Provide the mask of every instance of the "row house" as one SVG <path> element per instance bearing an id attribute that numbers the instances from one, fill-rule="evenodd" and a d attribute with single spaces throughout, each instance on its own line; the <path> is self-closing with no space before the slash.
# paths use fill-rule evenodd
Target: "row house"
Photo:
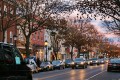
<path id="1" fill-rule="evenodd" d="M 44 37 L 45 30 L 43 29 L 41 30 L 39 30 L 33 33 L 31 37 L 32 53 L 32 54 L 36 55 L 40 60 L 44 60 L 44 52 L 45 54 L 44 49 L 44 40 L 45 42 Z"/>
<path id="2" fill-rule="evenodd" d="M 4 42 L 9 43 L 16 44 L 17 47 L 21 52 L 23 55 L 25 52 L 25 39 L 24 34 L 23 34 L 21 29 L 19 25 L 18 27 L 16 24 L 16 22 L 12 22 L 10 18 L 16 17 L 16 10 L 14 6 L 13 5 L 15 4 L 13 4 L 8 1 L 8 2 L 4 0 L 0 0 L 0 42 L 4 41 L 3 40 L 3 33 L 2 28 L 5 29 L 6 27 L 5 36 Z M 42 31 L 37 31 L 31 35 L 30 40 L 30 48 L 29 48 L 33 54 L 35 54 L 39 52 L 40 53 L 45 53 L 43 52 L 44 50 L 44 30 L 40 30 Z M 13 37 L 16 36 L 17 38 L 15 41 Z M 12 24 L 7 24 L 10 23 Z"/>
<path id="3" fill-rule="evenodd" d="M 2 0 L 0 0 L 0 42 L 4 41 L 3 40 L 3 29 L 7 29 L 5 30 L 5 34 L 4 38 L 5 36 L 4 42 L 13 43 L 14 43 L 13 36 L 14 35 L 16 34 L 16 28 L 15 25 L 16 27 L 15 22 L 11 21 L 11 16 L 12 18 L 15 17 L 16 13 L 15 12 L 15 7 L 14 9 L 13 4 L 8 1 L 9 2 Z"/>

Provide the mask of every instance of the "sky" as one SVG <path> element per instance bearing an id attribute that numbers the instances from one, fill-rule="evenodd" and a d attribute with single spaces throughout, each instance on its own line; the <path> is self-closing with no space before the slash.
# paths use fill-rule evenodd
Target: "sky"
<path id="1" fill-rule="evenodd" d="M 93 19 L 91 22 L 91 25 L 92 23 L 95 27 L 100 33 L 106 35 L 104 36 L 110 39 L 113 39 L 114 40 L 114 44 L 119 44 L 120 47 L 120 41 L 118 41 L 118 36 L 117 36 L 112 33 L 107 31 L 107 27 L 106 29 L 104 25 L 103 25 L 101 20 L 100 19 L 101 17 L 99 15 L 99 18 L 98 16 L 96 20 Z M 69 16 L 70 19 L 76 19 L 77 17 L 77 15 L 78 13 L 80 17 L 81 14 L 77 11 L 75 11 L 71 14 L 66 14 L 68 15 L 65 14 L 64 16 Z M 87 16 L 85 15 L 84 15 L 85 17 Z M 111 18 L 107 19 L 110 20 L 110 19 Z"/>
<path id="2" fill-rule="evenodd" d="M 117 43 L 119 47 L 120 46 L 120 42 L 119 39 L 118 41 L 119 37 L 113 33 L 109 32 L 105 29 L 105 26 L 104 29 L 102 24 L 100 23 L 103 23 L 99 20 L 94 21 L 90 22 L 94 25 L 95 25 L 96 28 L 99 32 L 104 34 L 105 36 L 106 37 L 110 39 L 113 39 L 114 40 L 114 44 L 116 44 L 117 46 Z"/>

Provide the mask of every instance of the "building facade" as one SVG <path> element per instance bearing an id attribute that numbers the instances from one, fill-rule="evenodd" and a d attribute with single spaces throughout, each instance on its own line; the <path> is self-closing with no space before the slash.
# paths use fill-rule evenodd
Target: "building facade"
<path id="1" fill-rule="evenodd" d="M 0 0 L 0 41 L 3 42 L 4 41 L 5 42 L 10 43 L 14 43 L 14 41 L 13 37 L 16 33 L 17 29 L 16 28 L 15 22 L 13 21 L 11 20 L 13 19 L 10 19 L 14 17 L 14 19 L 16 14 L 15 11 L 15 7 L 13 5 L 15 4 L 13 4 L 8 1 L 9 2 L 2 0 Z M 3 31 L 5 31 L 5 34 L 3 34 Z M 3 40 L 3 36 L 4 36 L 4 40 Z"/>
<path id="2" fill-rule="evenodd" d="M 42 30 L 36 31 L 36 32 L 32 34 L 31 39 L 32 50 L 32 54 L 36 55 L 40 60 L 44 60 L 44 29 Z"/>

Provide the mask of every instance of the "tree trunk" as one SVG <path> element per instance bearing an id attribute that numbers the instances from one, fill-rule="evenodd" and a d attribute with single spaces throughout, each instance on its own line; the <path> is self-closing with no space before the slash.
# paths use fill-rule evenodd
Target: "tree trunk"
<path id="1" fill-rule="evenodd" d="M 26 38 L 26 42 L 25 46 L 26 50 L 26 56 L 28 57 L 30 54 L 29 45 L 30 47 L 30 36 L 27 36 Z"/>
<path id="2" fill-rule="evenodd" d="M 71 46 L 71 58 L 73 61 L 73 46 Z"/>
<path id="3" fill-rule="evenodd" d="M 55 52 L 55 55 L 57 61 L 57 52 Z"/>
<path id="4" fill-rule="evenodd" d="M 5 30 L 3 30 L 2 33 L 2 42 L 6 41 L 5 40 Z"/>
<path id="5" fill-rule="evenodd" d="M 80 56 L 80 53 L 81 49 L 79 48 L 78 47 L 78 51 L 77 58 L 81 57 Z"/>

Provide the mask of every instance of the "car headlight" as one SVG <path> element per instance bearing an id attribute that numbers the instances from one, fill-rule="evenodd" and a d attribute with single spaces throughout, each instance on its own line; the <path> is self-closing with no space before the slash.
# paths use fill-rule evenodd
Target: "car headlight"
<path id="1" fill-rule="evenodd" d="M 84 62 L 79 63 L 82 64 L 84 64 Z"/>
<path id="2" fill-rule="evenodd" d="M 71 63 L 72 65 L 76 63 L 74 62 Z"/>
<path id="3" fill-rule="evenodd" d="M 48 67 L 51 68 L 50 64 Z"/>

